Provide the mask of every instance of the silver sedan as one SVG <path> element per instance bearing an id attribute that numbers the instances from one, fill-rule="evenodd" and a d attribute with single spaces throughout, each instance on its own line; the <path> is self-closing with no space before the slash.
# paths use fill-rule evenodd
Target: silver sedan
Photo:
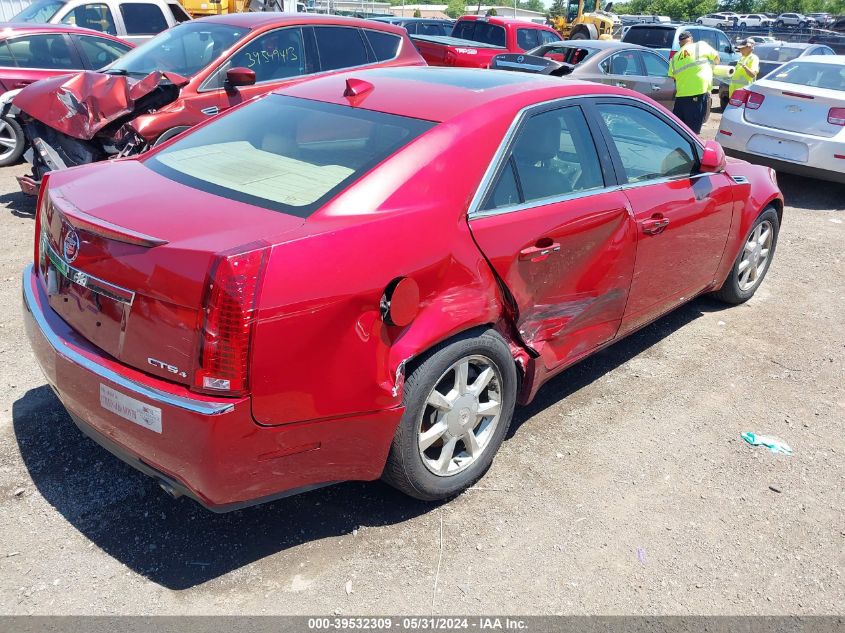
<path id="1" fill-rule="evenodd" d="M 786 64 L 773 73 L 743 89 L 735 91 L 723 115 L 717 139 L 728 154 L 756 163 L 770 166 L 782 171 L 845 184 L 845 55 L 802 57 Z"/>

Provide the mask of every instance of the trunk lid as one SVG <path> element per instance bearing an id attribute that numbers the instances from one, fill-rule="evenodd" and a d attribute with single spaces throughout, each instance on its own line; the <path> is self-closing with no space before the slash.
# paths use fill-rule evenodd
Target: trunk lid
<path id="1" fill-rule="evenodd" d="M 190 384 L 198 356 L 209 272 L 219 253 L 254 249 L 256 242 L 270 243 L 274 237 L 302 226 L 304 219 L 212 195 L 169 180 L 144 167 L 140 160 L 90 166 L 68 178 L 65 171 L 51 175 L 48 187 L 49 205 L 42 204 L 39 273 L 47 286 L 50 307 L 82 336 L 116 359 L 139 370 L 184 384 Z"/>
<path id="2" fill-rule="evenodd" d="M 833 137 L 842 130 L 842 126 L 833 125 L 828 122 L 828 114 L 831 108 L 843 107 L 845 100 L 845 94 L 841 91 L 825 89 L 764 79 L 754 83 L 748 89 L 752 92 L 763 95 L 764 100 L 758 109 L 745 108 L 744 116 L 748 122 L 776 129 L 823 137 Z"/>

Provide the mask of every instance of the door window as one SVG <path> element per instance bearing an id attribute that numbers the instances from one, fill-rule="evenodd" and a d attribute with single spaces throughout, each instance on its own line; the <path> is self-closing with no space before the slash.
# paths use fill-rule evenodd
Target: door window
<path id="1" fill-rule="evenodd" d="M 149 3 L 126 3 L 120 5 L 120 9 L 128 35 L 155 35 L 168 28 L 168 24 L 162 11 L 157 5 Z"/>
<path id="2" fill-rule="evenodd" d="M 378 61 L 386 61 L 394 59 L 398 52 L 399 46 L 401 42 L 401 38 L 395 35 L 378 31 L 364 29 L 363 31 Z"/>
<path id="3" fill-rule="evenodd" d="M 78 6 L 73 9 L 64 16 L 61 21 L 63 24 L 74 25 L 80 27 L 116 35 L 117 33 L 113 16 L 109 8 L 106 4 L 98 3 L 92 3 Z"/>
<path id="4" fill-rule="evenodd" d="M 234 53 L 230 60 L 222 69 L 222 76 L 228 68 L 241 67 L 253 70 L 256 75 L 256 83 L 279 80 L 306 74 L 306 59 L 304 49 L 302 33 L 300 28 L 286 28 L 271 31 L 252 40 L 245 46 Z"/>
<path id="5" fill-rule="evenodd" d="M 596 149 L 585 118 L 577 105 L 537 114 L 528 119 L 520 130 L 514 142 L 504 169 L 482 208 L 489 209 L 552 198 L 603 187 L 604 181 Z"/>
<path id="6" fill-rule="evenodd" d="M 716 47 L 717 52 L 731 54 L 733 51 L 731 44 L 726 35 L 720 32 L 716 33 L 718 43 L 718 47 Z"/>
<path id="7" fill-rule="evenodd" d="M 628 183 L 640 182 L 660 178 L 690 175 L 698 162 L 691 141 L 658 116 L 640 107 L 617 104 L 599 104 L 598 111 L 607 128 L 618 153 Z"/>
<path id="8" fill-rule="evenodd" d="M 535 48 L 540 45 L 538 34 L 538 30 L 534 29 L 517 29 L 517 45 L 524 50 L 529 50 Z"/>
<path id="9" fill-rule="evenodd" d="M 646 52 L 640 52 L 644 66 L 646 75 L 653 77 L 667 77 L 668 73 L 668 62 L 658 55 Z"/>
<path id="10" fill-rule="evenodd" d="M 104 67 L 123 55 L 131 48 L 127 45 L 100 37 L 92 36 L 74 35 L 75 40 L 78 44 L 83 54 L 87 59 L 89 67 L 93 69 L 99 69 Z"/>
<path id="11" fill-rule="evenodd" d="M 545 30 L 537 30 L 538 35 L 540 39 L 541 44 L 545 44 L 562 41 L 561 40 L 560 36 L 555 33 L 550 32 Z"/>
<path id="12" fill-rule="evenodd" d="M 63 34 L 50 34 L 48 35 L 34 35 L 7 40 L 8 50 L 18 67 L 41 69 L 79 69 L 79 65 L 70 49 L 67 41 Z"/>
<path id="13" fill-rule="evenodd" d="M 370 62 L 366 47 L 359 29 L 347 27 L 313 27 L 320 59 L 321 70 L 326 71 L 363 65 Z"/>
<path id="14" fill-rule="evenodd" d="M 612 56 L 602 64 L 602 69 L 606 74 L 615 75 L 629 75 L 636 76 L 641 74 L 638 61 L 638 54 L 634 51 L 625 51 Z"/>

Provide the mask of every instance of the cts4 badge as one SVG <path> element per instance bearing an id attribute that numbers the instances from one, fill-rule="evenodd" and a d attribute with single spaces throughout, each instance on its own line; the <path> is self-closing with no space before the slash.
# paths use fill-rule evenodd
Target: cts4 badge
<path id="1" fill-rule="evenodd" d="M 147 357 L 148 364 L 160 369 L 164 370 L 172 374 L 178 375 L 183 378 L 187 377 L 186 371 L 180 371 L 178 367 L 171 365 L 159 360 L 152 358 Z"/>
<path id="2" fill-rule="evenodd" d="M 80 241 L 77 232 L 72 228 L 69 227 L 63 242 L 63 254 L 66 262 L 71 263 L 76 259 L 79 253 L 80 245 Z"/>

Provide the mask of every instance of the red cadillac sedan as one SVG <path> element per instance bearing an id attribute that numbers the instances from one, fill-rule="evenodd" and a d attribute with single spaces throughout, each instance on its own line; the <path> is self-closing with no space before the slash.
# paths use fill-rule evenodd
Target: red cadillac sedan
<path id="1" fill-rule="evenodd" d="M 771 169 L 726 159 L 717 142 L 704 143 L 662 108 L 635 92 L 608 86 L 498 71 L 392 67 L 325 77 L 253 100 L 139 157 L 49 174 L 38 204 L 34 261 L 23 274 L 27 334 L 48 381 L 82 431 L 177 495 L 186 495 L 215 511 L 232 509 L 343 480 L 383 479 L 420 499 L 446 499 L 473 485 L 489 467 L 508 430 L 515 405 L 529 402 L 548 378 L 704 292 L 736 305 L 756 292 L 773 258 L 784 204 Z"/>

